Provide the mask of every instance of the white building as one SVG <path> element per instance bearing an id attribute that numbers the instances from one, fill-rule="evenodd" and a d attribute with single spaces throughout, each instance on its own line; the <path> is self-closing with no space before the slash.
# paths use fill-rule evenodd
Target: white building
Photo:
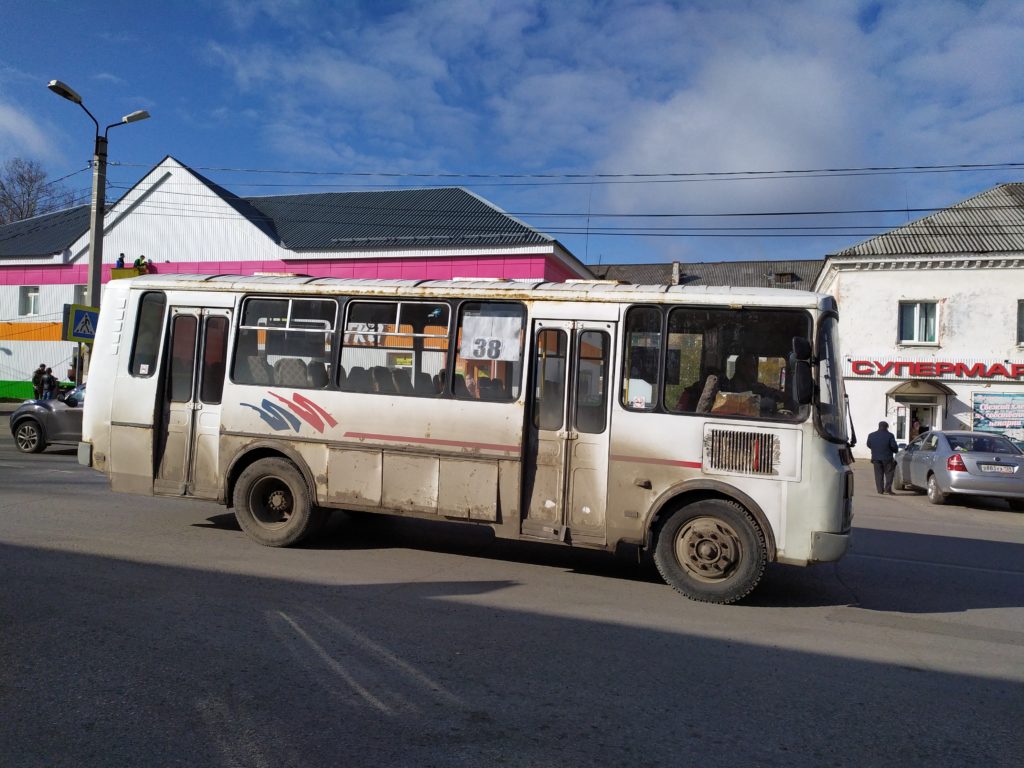
<path id="1" fill-rule="evenodd" d="M 962 429 L 978 428 L 1004 432 L 1024 440 L 1024 184 L 1004 184 L 958 204 L 827 257 L 814 289 L 834 295 L 840 307 L 842 353 L 845 359 L 845 381 L 859 443 L 854 455 L 867 456 L 864 437 L 882 420 L 888 421 L 899 442 L 905 442 L 923 428 Z"/>
<path id="2" fill-rule="evenodd" d="M 593 277 L 586 267 L 554 239 L 526 225 L 475 194 L 459 187 L 239 197 L 174 159 L 167 156 L 105 212 L 102 280 L 106 283 L 121 253 L 129 268 L 139 255 L 147 257 L 156 273 L 251 274 L 258 272 L 288 272 L 327 277 L 426 279 L 485 277 L 558 281 Z M 89 206 L 85 205 L 0 227 L 0 397 L 26 397 L 31 394 L 30 375 L 40 362 L 50 365 L 60 378 L 67 374 L 77 345 L 61 341 L 64 304 L 84 304 L 89 252 Z"/>

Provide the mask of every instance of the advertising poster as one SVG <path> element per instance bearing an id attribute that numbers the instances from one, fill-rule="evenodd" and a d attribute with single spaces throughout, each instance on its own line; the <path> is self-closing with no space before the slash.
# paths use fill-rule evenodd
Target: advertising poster
<path id="1" fill-rule="evenodd" d="M 975 392 L 973 396 L 973 430 L 1003 433 L 1016 440 L 1024 440 L 1024 393 L 999 393 Z"/>

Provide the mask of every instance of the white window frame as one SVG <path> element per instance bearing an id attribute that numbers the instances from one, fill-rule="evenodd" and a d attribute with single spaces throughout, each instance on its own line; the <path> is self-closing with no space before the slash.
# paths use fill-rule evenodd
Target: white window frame
<path id="1" fill-rule="evenodd" d="M 897 343 L 902 346 L 939 346 L 939 302 L 934 300 L 901 300 L 898 305 L 897 324 Z M 934 307 L 934 339 L 929 340 L 918 338 L 922 323 L 921 308 L 924 304 Z M 903 311 L 906 306 L 914 306 L 913 332 L 914 338 L 900 338 L 903 336 L 902 329 Z"/>
<path id="2" fill-rule="evenodd" d="M 87 301 L 88 286 L 84 284 L 77 284 L 73 286 L 72 304 L 75 304 L 85 306 Z"/>
<path id="3" fill-rule="evenodd" d="M 23 285 L 19 287 L 19 316 L 24 317 L 36 316 L 40 315 L 40 286 Z"/>

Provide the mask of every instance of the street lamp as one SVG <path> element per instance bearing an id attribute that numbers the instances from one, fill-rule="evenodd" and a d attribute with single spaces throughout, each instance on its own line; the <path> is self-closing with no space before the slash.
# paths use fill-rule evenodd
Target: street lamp
<path id="1" fill-rule="evenodd" d="M 98 121 L 85 106 L 80 95 L 65 83 L 57 80 L 51 80 L 47 87 L 61 97 L 79 105 L 95 124 L 95 141 L 93 163 L 93 179 L 90 223 L 89 262 L 86 302 L 89 306 L 98 307 L 101 293 L 103 235 L 103 221 L 105 202 L 105 182 L 108 144 L 107 133 L 111 128 L 149 118 L 149 113 L 144 110 L 138 110 L 126 115 L 118 122 L 108 125 L 101 136 Z"/>

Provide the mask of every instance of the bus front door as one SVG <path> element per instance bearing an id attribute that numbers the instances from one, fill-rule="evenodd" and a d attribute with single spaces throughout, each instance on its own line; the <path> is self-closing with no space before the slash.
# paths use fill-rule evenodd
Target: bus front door
<path id="1" fill-rule="evenodd" d="M 525 478 L 523 534 L 535 537 L 602 545 L 606 540 L 606 496 L 607 490 L 610 374 L 614 324 L 601 322 L 584 323 L 560 320 L 536 320 L 534 332 L 533 360 Z"/>
<path id="2" fill-rule="evenodd" d="M 157 470 L 154 480 L 154 493 L 171 495 L 192 495 L 204 498 L 216 498 L 219 488 L 219 453 L 218 449 L 221 403 L 226 367 L 227 340 L 230 323 L 230 309 L 172 307 L 163 375 L 163 395 L 155 446 Z"/>

